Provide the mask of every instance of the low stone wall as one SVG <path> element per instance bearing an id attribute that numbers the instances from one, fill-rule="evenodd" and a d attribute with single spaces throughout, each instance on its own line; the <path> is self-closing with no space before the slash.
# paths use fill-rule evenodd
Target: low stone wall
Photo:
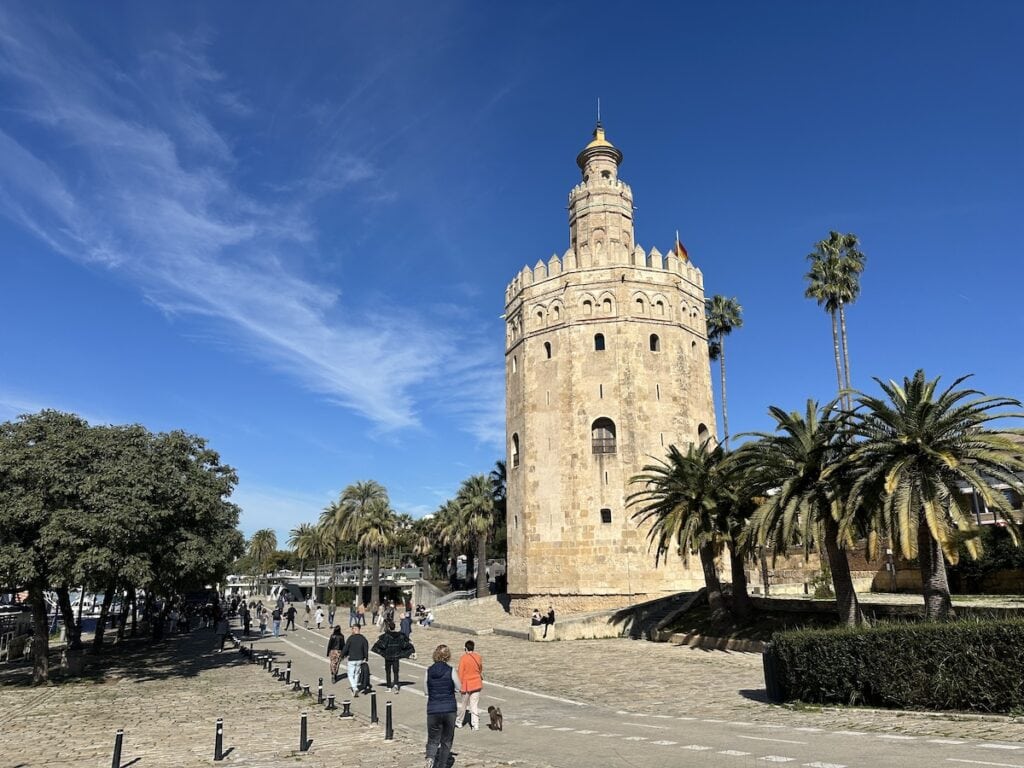
<path id="1" fill-rule="evenodd" d="M 510 602 L 509 610 L 512 615 L 529 618 L 535 608 L 546 614 L 550 605 L 557 614 L 581 614 L 602 611 L 620 610 L 627 606 L 633 605 L 668 596 L 676 593 L 654 593 L 648 594 L 570 595 L 566 594 L 555 595 L 551 594 L 533 595 L 509 594 Z"/>

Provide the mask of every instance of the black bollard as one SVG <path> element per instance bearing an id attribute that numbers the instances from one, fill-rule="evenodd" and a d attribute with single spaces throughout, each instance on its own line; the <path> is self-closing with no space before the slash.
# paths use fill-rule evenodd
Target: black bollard
<path id="1" fill-rule="evenodd" d="M 371 724 L 375 724 L 379 722 L 377 703 L 377 695 L 374 690 L 371 694 L 371 711 L 370 720 Z"/>
<path id="2" fill-rule="evenodd" d="M 323 679 L 322 677 L 318 679 L 318 690 L 317 701 L 318 705 L 322 705 L 324 703 L 323 688 Z"/>
<path id="3" fill-rule="evenodd" d="M 223 718 L 216 718 L 215 736 L 214 761 L 223 761 Z"/>
<path id="4" fill-rule="evenodd" d="M 394 738 L 393 722 L 392 717 L 392 703 L 389 699 L 386 703 L 385 732 L 385 740 L 393 740 Z"/>
<path id="5" fill-rule="evenodd" d="M 123 729 L 118 729 L 115 734 L 115 741 L 112 759 L 112 768 L 121 768 L 121 757 L 123 741 Z"/>
<path id="6" fill-rule="evenodd" d="M 279 667 L 274 667 L 272 672 L 272 676 L 276 679 L 280 679 L 281 677 L 281 672 Z"/>
<path id="7" fill-rule="evenodd" d="M 300 727 L 299 752 L 306 752 L 309 747 L 309 743 L 307 739 L 307 712 L 301 712 Z"/>
<path id="8" fill-rule="evenodd" d="M 341 718 L 350 718 L 354 717 L 354 716 L 350 709 L 351 705 L 351 700 L 345 700 L 341 702 L 343 710 L 339 716 Z"/>
<path id="9" fill-rule="evenodd" d="M 326 710 L 332 711 L 336 709 L 335 698 L 335 694 L 329 694 L 327 701 Z"/>
<path id="10" fill-rule="evenodd" d="M 249 655 L 250 663 L 254 663 L 255 659 L 254 654 L 254 644 L 250 642 L 249 651 Z"/>
<path id="11" fill-rule="evenodd" d="M 286 668 L 289 674 L 290 674 L 292 663 L 292 661 L 287 659 L 286 664 Z"/>
<path id="12" fill-rule="evenodd" d="M 290 662 L 288 662 L 288 666 L 285 671 L 285 677 L 284 679 L 286 684 L 291 684 L 291 673 Z"/>

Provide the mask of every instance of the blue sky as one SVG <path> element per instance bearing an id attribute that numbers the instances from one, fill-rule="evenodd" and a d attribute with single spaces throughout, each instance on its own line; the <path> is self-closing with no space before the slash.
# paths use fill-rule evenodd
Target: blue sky
<path id="1" fill-rule="evenodd" d="M 831 229 L 858 233 L 868 260 L 861 298 L 848 314 L 854 384 L 871 388 L 870 376 L 976 374 L 975 385 L 992 393 L 1023 396 L 1020 227 L 1024 219 L 1024 5 L 1006 2 L 650 4 L 592 3 L 263 3 L 0 5 L 0 318 L 0 419 L 47 406 L 74 411 L 96 422 L 140 422 L 157 431 L 180 427 L 204 435 L 239 472 L 243 530 L 286 530 L 318 513 L 347 483 L 372 477 L 387 485 L 396 508 L 417 516 L 435 510 L 469 474 L 488 471 L 503 452 L 503 287 L 518 269 L 567 248 L 566 194 L 579 177 L 573 158 L 590 137 L 598 95 L 608 136 L 626 155 L 620 174 L 635 190 L 638 243 L 667 250 L 678 228 L 709 292 L 738 297 L 746 323 L 729 338 L 729 407 L 732 432 L 769 428 L 768 404 L 798 408 L 807 397 L 830 398 L 834 385 L 828 317 L 802 295 L 806 252 Z"/>

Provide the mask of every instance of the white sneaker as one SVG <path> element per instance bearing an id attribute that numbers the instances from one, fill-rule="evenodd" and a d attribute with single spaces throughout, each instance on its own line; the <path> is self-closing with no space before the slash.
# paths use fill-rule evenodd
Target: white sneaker
<path id="1" fill-rule="evenodd" d="M 464 725 L 460 722 L 456 722 L 455 727 L 458 728 L 462 728 L 463 726 Z"/>

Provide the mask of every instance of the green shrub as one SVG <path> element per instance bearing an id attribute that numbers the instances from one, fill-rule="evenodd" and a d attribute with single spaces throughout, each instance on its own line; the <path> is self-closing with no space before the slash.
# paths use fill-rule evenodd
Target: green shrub
<path id="1" fill-rule="evenodd" d="M 815 703 L 840 703 L 914 709 L 947 709 L 1002 712 L 1024 709 L 1024 619 L 1005 620 L 965 620 L 947 623 L 889 624 L 857 629 L 798 630 L 774 634 L 769 652 L 782 698 Z"/>

